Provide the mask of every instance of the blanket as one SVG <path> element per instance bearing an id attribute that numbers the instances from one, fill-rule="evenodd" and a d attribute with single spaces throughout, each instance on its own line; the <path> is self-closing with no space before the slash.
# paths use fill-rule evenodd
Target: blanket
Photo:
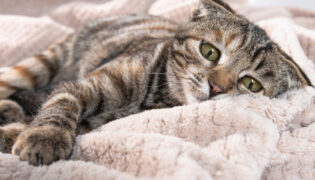
<path id="1" fill-rule="evenodd" d="M 262 96 L 245 95 L 217 100 L 210 100 L 202 103 L 165 109 L 152 110 L 122 118 L 102 126 L 94 131 L 77 137 L 73 152 L 69 160 L 62 160 L 47 166 L 35 167 L 21 160 L 15 155 L 0 153 L 0 179 L 92 179 L 111 179 L 115 180 L 124 179 L 227 179 L 313 179 L 315 174 L 315 90 L 312 86 L 297 90 L 293 90 L 276 99 L 272 99 Z M 186 21 L 190 16 L 192 10 L 197 7 L 198 0 L 92 0 L 88 1 L 50 0 L 43 1 L 39 0 L 28 1 L 18 0 L 1 0 L 0 5 L 0 64 L 2 68 L 16 64 L 24 58 L 35 54 L 47 48 L 58 39 L 72 32 L 86 22 L 99 17 L 133 13 L 146 13 L 160 16 L 180 22 Z M 307 74 L 314 85 L 315 83 L 315 12 L 308 11 L 287 7 L 266 8 L 249 6 L 249 0 L 226 0 L 235 10 L 265 29 L 269 36 L 283 48 Z"/>

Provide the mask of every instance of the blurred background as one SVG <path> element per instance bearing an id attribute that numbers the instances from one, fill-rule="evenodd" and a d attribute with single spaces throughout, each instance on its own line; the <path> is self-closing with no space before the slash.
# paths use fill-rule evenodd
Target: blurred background
<path id="1" fill-rule="evenodd" d="M 1 0 L 0 14 L 9 14 L 22 15 L 35 16 L 39 16 L 48 12 L 62 4 L 74 2 L 78 2 L 97 3 L 101 4 L 110 1 L 124 1 L 122 0 Z M 230 4 L 235 4 L 236 7 L 241 1 L 241 4 L 245 3 L 246 4 L 253 7 L 277 7 L 281 6 L 298 8 L 315 11 L 315 0 L 223 0 Z M 145 0 L 143 2 L 152 2 L 155 0 Z M 169 0 L 170 2 L 173 0 Z M 184 0 L 182 1 L 188 1 Z M 131 1 L 133 0 L 128 0 Z"/>
<path id="2" fill-rule="evenodd" d="M 268 7 L 277 6 L 285 6 L 299 8 L 311 10 L 315 10 L 315 0 L 249 0 L 249 5 L 252 6 Z M 230 0 L 228 1 L 232 1 L 234 0 Z"/>

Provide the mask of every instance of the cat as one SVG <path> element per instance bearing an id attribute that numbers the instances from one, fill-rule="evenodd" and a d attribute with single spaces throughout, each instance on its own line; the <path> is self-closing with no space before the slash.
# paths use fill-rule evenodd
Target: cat
<path id="1" fill-rule="evenodd" d="M 197 103 L 208 100 L 244 94 L 264 95 L 272 98 L 277 97 L 288 90 L 305 86 L 311 86 L 311 82 L 297 64 L 272 41 L 263 30 L 232 10 L 227 4 L 219 0 L 201 0 L 198 9 L 194 11 L 190 20 L 182 24 L 177 24 L 159 17 L 144 15 L 132 15 L 106 18 L 89 24 L 51 48 L 35 56 L 25 60 L 0 75 L 0 98 L 5 99 L 9 97 L 15 99 L 20 105 L 10 100 L 1 100 L 0 105 L 1 120 L 3 125 L 0 130 L 0 149 L 4 152 L 11 152 L 33 165 L 47 165 L 60 159 L 67 159 L 71 153 L 76 135 L 96 128 L 112 120 L 154 108 L 164 108 L 187 104 Z M 40 108 L 31 122 L 27 121 L 20 104 L 25 109 L 35 106 Z M 37 95 L 45 98 L 36 100 Z M 32 101 L 36 103 L 26 103 Z"/>

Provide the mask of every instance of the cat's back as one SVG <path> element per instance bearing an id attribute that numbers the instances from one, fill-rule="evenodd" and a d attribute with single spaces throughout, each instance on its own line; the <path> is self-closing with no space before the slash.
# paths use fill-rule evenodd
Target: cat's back
<path id="1" fill-rule="evenodd" d="M 88 24 L 75 34 L 70 41 L 71 45 L 71 58 L 73 62 L 80 61 L 81 74 L 85 74 L 94 70 L 104 64 L 123 56 L 125 57 L 144 56 L 148 56 L 148 54 L 153 54 L 158 44 L 167 40 L 173 37 L 178 28 L 177 24 L 159 17 L 144 15 L 127 15 L 125 16 L 119 16 L 100 19 Z"/>

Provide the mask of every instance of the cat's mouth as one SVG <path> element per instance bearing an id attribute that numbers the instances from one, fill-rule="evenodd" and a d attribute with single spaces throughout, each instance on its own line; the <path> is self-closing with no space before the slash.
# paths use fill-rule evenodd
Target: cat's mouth
<path id="1" fill-rule="evenodd" d="M 224 93 L 224 89 L 220 86 L 214 82 L 210 82 L 209 85 L 210 86 L 209 99 L 211 99 L 216 96 L 220 94 Z"/>
<path id="2" fill-rule="evenodd" d="M 191 91 L 191 89 L 186 89 L 184 88 L 185 95 L 186 97 L 186 102 L 184 103 L 188 104 L 199 103 L 207 100 L 214 99 L 214 97 L 220 97 L 218 96 L 225 93 L 224 88 L 214 82 L 209 82 L 207 83 L 203 83 L 202 86 L 204 88 L 199 89 L 196 91 Z"/>

